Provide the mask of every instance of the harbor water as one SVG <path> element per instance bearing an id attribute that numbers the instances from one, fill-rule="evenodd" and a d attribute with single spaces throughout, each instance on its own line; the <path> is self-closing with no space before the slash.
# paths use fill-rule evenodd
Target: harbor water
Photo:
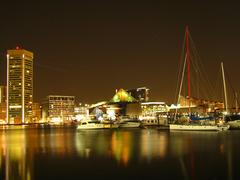
<path id="1" fill-rule="evenodd" d="M 240 179 L 240 131 L 236 130 L 221 132 L 189 132 L 152 129 L 127 129 L 105 130 L 76 130 L 76 128 L 50 127 L 46 128 L 35 128 L 22 127 L 18 128 L 1 129 L 0 133 L 0 179 L 14 180 L 15 179 L 31 179 L 35 180 L 56 179 L 157 179 L 227 179 Z"/>

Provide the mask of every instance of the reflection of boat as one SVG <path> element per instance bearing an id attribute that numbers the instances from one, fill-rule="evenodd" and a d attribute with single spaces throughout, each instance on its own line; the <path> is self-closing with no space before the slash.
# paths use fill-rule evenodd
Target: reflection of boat
<path id="1" fill-rule="evenodd" d="M 135 128 L 140 126 L 140 121 L 137 119 L 132 118 L 128 117 L 121 117 L 119 124 L 119 127 L 122 128 Z"/>
<path id="2" fill-rule="evenodd" d="M 177 130 L 194 131 L 221 131 L 228 130 L 230 126 L 228 125 L 210 125 L 194 124 L 170 124 L 169 127 L 170 130 Z"/>
<path id="3" fill-rule="evenodd" d="M 83 130 L 84 129 L 102 129 L 104 128 L 104 124 L 97 120 L 82 120 L 78 126 L 77 125 L 77 129 Z"/>

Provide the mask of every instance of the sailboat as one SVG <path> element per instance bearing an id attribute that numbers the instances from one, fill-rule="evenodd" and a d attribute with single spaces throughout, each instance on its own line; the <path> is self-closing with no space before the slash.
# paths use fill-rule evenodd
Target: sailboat
<path id="1" fill-rule="evenodd" d="M 225 111 L 226 117 L 225 115 L 224 119 L 226 122 L 226 124 L 230 126 L 230 129 L 240 129 L 240 115 L 238 114 L 237 113 L 238 112 L 237 93 L 235 96 L 236 100 L 236 114 L 230 114 L 229 111 L 228 107 L 227 90 L 225 80 L 225 76 L 223 62 L 221 62 L 221 66 L 223 82 L 224 92 L 225 107 Z"/>
<path id="2" fill-rule="evenodd" d="M 186 67 L 187 65 L 187 69 L 188 91 L 188 116 L 185 117 L 187 123 L 182 124 L 172 123 L 174 124 L 169 124 L 169 129 L 172 130 L 191 131 L 221 131 L 229 129 L 229 125 L 217 124 L 211 124 L 206 122 L 198 121 L 194 121 L 194 123 L 191 122 L 193 122 L 191 119 L 191 104 L 190 77 L 190 61 L 189 46 L 188 48 L 189 42 L 189 34 L 188 27 L 186 27 L 186 52 L 183 67 L 181 78 L 180 86 L 178 96 L 177 104 L 179 104 L 181 94 L 183 83 L 184 76 Z M 178 108 L 176 108 L 174 122 L 176 122 L 176 119 Z M 208 119 L 205 117 L 201 119 Z"/>

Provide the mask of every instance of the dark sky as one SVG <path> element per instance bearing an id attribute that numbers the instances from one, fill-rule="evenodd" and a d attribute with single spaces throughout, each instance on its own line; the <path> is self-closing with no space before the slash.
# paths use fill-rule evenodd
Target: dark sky
<path id="1" fill-rule="evenodd" d="M 226 69 L 233 85 L 238 91 L 240 87 L 239 81 L 240 53 L 240 13 L 238 3 L 227 1 L 153 1 L 149 0 L 145 1 L 114 0 L 108 1 L 103 0 L 75 1 L 66 0 L 30 2 L 26 1 L 9 1 L 0 2 L 0 27 L 1 83 L 6 84 L 6 72 L 5 68 L 6 62 L 6 50 L 14 48 L 18 45 L 34 53 L 34 101 L 39 101 L 49 94 L 74 95 L 82 102 L 91 103 L 110 99 L 114 94 L 116 88 L 123 88 L 128 89 L 138 87 L 147 86 L 150 90 L 151 99 L 173 103 L 177 82 L 177 72 L 183 44 L 185 27 L 188 24 L 193 39 L 209 75 L 213 82 L 220 67 L 220 62 L 224 61 Z"/>

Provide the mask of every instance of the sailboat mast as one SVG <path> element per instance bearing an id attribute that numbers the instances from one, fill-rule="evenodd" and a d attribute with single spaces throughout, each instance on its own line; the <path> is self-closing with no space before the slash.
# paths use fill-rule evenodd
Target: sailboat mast
<path id="1" fill-rule="evenodd" d="M 224 71 L 223 62 L 221 62 L 222 76 L 223 80 L 224 92 L 225 103 L 225 107 L 226 113 L 228 110 L 228 106 L 227 95 L 226 86 L 225 79 L 225 75 Z"/>
<path id="2" fill-rule="evenodd" d="M 188 26 L 186 26 L 186 53 L 187 67 L 188 87 L 188 92 L 189 108 L 189 115 L 190 113 L 190 107 L 191 103 L 190 99 L 191 95 L 190 82 L 190 64 L 189 49 L 189 33 Z"/>
<path id="3" fill-rule="evenodd" d="M 238 95 L 236 91 L 235 94 L 235 103 L 236 109 L 236 113 L 238 113 Z"/>
<path id="4" fill-rule="evenodd" d="M 178 106 L 180 99 L 182 88 L 185 71 L 186 61 L 186 56 L 185 56 L 183 68 L 181 79 L 179 91 L 178 95 L 177 104 L 176 105 Z M 174 120 L 176 120 L 177 113 L 178 111 L 178 107 L 176 107 L 175 116 L 174 115 Z"/>

